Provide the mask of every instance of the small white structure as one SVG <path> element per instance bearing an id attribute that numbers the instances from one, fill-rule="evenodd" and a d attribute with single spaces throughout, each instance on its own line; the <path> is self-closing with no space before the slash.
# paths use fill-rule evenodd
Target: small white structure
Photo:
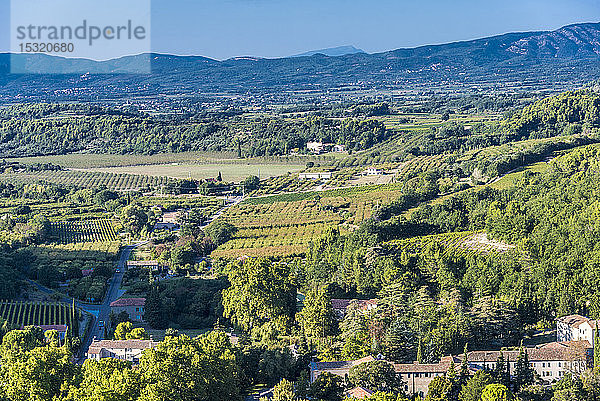
<path id="1" fill-rule="evenodd" d="M 314 141 L 316 142 L 308 142 L 306 146 L 307 146 L 307 150 L 312 153 L 319 154 L 323 152 L 324 148 L 323 144 L 322 142 L 318 142 Z"/>
<path id="2" fill-rule="evenodd" d="M 332 147 L 332 151 L 335 152 L 345 152 L 346 150 L 345 145 L 340 145 L 336 144 Z"/>
<path id="3" fill-rule="evenodd" d="M 99 360 L 103 358 L 111 358 L 125 360 L 137 364 L 144 350 L 156 347 L 159 343 L 152 340 L 96 340 L 94 339 L 86 354 L 86 358 L 91 359 Z"/>
<path id="4" fill-rule="evenodd" d="M 313 173 L 299 173 L 299 179 L 310 179 L 314 180 L 325 179 L 331 179 L 332 177 L 332 173 L 330 172 L 317 172 Z"/>
<path id="5" fill-rule="evenodd" d="M 383 174 L 383 172 L 377 168 L 371 167 L 363 171 L 363 175 L 366 176 L 378 176 Z"/>

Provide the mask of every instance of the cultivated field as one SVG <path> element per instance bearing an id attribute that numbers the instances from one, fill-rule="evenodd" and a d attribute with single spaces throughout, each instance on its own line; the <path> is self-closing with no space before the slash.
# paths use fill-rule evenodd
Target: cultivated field
<path id="1" fill-rule="evenodd" d="M 371 215 L 374 209 L 399 197 L 402 192 L 400 184 L 365 186 L 330 190 L 317 192 L 306 192 L 267 196 L 250 199 L 227 211 L 222 218 L 239 228 L 233 239 L 217 248 L 212 255 L 216 257 L 232 257 L 244 255 L 252 256 L 267 255 L 283 256 L 303 254 L 307 249 L 311 241 L 318 237 L 329 227 L 339 227 L 343 230 L 352 230 Z"/>
<path id="2" fill-rule="evenodd" d="M 239 182 L 251 175 L 259 176 L 265 178 L 287 174 L 289 172 L 296 172 L 306 168 L 302 165 L 294 164 L 224 164 L 218 163 L 196 164 L 190 164 L 178 163 L 176 164 L 142 165 L 135 166 L 99 168 L 84 170 L 88 172 L 135 175 L 146 175 L 158 177 L 166 177 L 183 179 L 187 178 L 200 179 L 216 178 L 220 172 L 225 182 Z"/>
<path id="3" fill-rule="evenodd" d="M 0 301 L 0 317 L 12 324 L 17 326 L 40 325 L 66 325 L 72 328 L 72 318 L 73 314 L 72 307 L 64 303 L 32 302 L 6 301 Z"/>

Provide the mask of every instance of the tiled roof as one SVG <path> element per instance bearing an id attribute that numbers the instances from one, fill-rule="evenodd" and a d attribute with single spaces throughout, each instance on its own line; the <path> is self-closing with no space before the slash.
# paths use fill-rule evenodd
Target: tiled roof
<path id="1" fill-rule="evenodd" d="M 582 323 L 587 322 L 591 319 L 589 319 L 583 316 L 575 314 L 576 315 L 571 315 L 560 317 L 556 319 L 558 322 L 565 323 L 571 326 L 575 327 L 579 327 Z"/>
<path id="2" fill-rule="evenodd" d="M 110 305 L 112 307 L 117 307 L 136 306 L 144 306 L 145 304 L 145 298 L 123 298 L 112 302 Z"/>
<path id="3" fill-rule="evenodd" d="M 152 340 L 94 340 L 90 346 L 88 352 L 90 354 L 95 354 L 99 353 L 101 349 L 124 349 L 128 348 L 133 349 L 144 349 L 153 348 L 159 343 Z"/>
<path id="4" fill-rule="evenodd" d="M 370 362 L 376 360 L 371 356 L 352 361 L 341 361 L 319 362 L 311 362 L 311 369 L 320 371 L 337 369 L 350 368 L 365 362 Z"/>
<path id="5" fill-rule="evenodd" d="M 64 325 L 36 325 L 36 327 L 40 327 L 43 331 L 54 330 L 58 331 L 59 332 L 66 332 L 68 328 L 68 326 Z M 20 327 L 23 328 L 23 326 Z"/>
<path id="6" fill-rule="evenodd" d="M 366 388 L 359 386 L 347 391 L 346 394 L 348 397 L 356 399 L 363 399 L 373 394 L 373 391 L 370 390 Z"/>
<path id="7" fill-rule="evenodd" d="M 554 342 L 526 348 L 528 356 L 529 362 L 540 361 L 568 361 L 582 358 L 591 347 L 589 341 L 573 341 L 569 342 Z M 473 351 L 468 353 L 468 362 L 496 362 L 500 354 L 500 351 Z M 504 358 L 514 362 L 518 359 L 519 350 L 502 351 Z"/>

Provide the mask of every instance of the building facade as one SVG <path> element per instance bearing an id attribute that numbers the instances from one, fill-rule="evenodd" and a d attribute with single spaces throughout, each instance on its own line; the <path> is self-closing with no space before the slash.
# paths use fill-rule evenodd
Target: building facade
<path id="1" fill-rule="evenodd" d="M 557 342 L 574 341 L 588 341 L 592 348 L 594 347 L 594 331 L 600 326 L 599 322 L 580 315 L 568 315 L 556 319 L 557 335 Z"/>
<path id="2" fill-rule="evenodd" d="M 140 322 L 144 320 L 145 306 L 145 298 L 123 298 L 115 301 L 110 304 L 111 309 L 111 313 L 117 315 L 123 312 L 127 313 L 129 320 L 133 322 L 136 321 Z"/>
<path id="3" fill-rule="evenodd" d="M 567 373 L 579 374 L 593 365 L 593 356 L 590 344 L 586 341 L 572 341 L 570 342 L 554 342 L 526 348 L 530 365 L 542 380 L 548 384 L 558 381 Z M 463 354 L 456 356 L 444 356 L 438 363 L 422 364 L 417 362 L 406 364 L 392 364 L 399 377 L 403 382 L 405 391 L 408 395 L 418 395 L 425 398 L 430 383 L 436 377 L 446 375 L 453 363 L 458 371 L 464 358 Z M 516 363 L 520 350 L 511 350 L 509 351 L 475 351 L 467 353 L 467 359 L 470 375 L 481 369 L 493 370 L 501 353 L 510 367 L 511 374 L 515 374 Z M 312 382 L 321 374 L 326 372 L 346 378 L 351 368 L 360 364 L 375 360 L 372 356 L 354 361 L 313 362 L 309 365 L 311 373 L 310 377 Z"/>

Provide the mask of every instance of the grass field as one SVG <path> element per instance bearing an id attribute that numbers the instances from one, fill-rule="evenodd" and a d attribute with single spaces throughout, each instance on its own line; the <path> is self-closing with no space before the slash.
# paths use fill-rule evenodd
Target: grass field
<path id="1" fill-rule="evenodd" d="M 519 168 L 514 172 L 507 174 L 498 180 L 488 185 L 491 187 L 500 190 L 512 187 L 523 175 L 527 171 L 542 173 L 548 170 L 549 166 L 548 162 L 539 162 L 528 166 Z"/>
<path id="2" fill-rule="evenodd" d="M 197 164 L 181 163 L 183 164 L 137 165 L 137 166 L 97 168 L 85 170 L 86 171 L 119 174 L 126 174 L 156 176 L 175 178 L 188 178 L 199 179 L 216 178 L 220 171 L 224 181 L 231 182 L 239 182 L 251 175 L 259 176 L 262 178 L 284 175 L 290 172 L 296 172 L 305 168 L 305 165 L 293 164 L 229 164 L 219 163 Z"/>

